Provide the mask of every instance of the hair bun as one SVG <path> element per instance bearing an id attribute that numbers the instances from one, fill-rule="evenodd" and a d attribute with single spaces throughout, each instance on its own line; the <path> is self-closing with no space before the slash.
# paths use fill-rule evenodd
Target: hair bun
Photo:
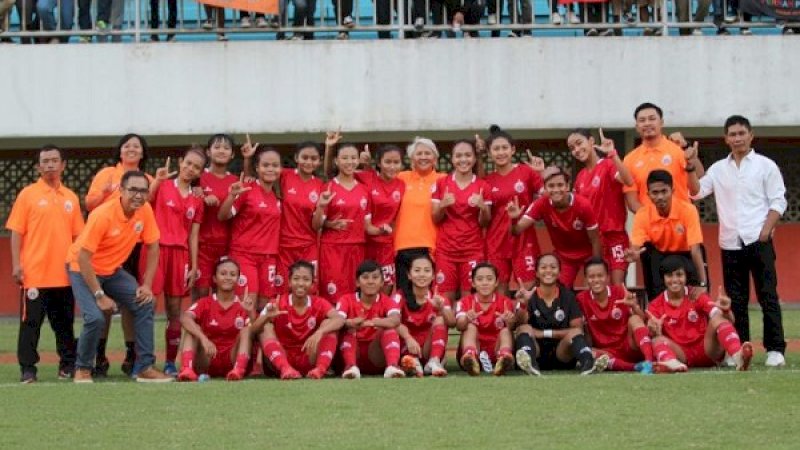
<path id="1" fill-rule="evenodd" d="M 498 133 L 498 132 L 502 131 L 501 127 L 500 126 L 496 124 L 492 124 L 489 128 L 489 132 L 492 134 Z"/>

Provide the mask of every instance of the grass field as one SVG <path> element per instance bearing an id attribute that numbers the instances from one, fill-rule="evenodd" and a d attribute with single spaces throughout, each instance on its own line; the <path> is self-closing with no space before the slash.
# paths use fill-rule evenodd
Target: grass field
<path id="1" fill-rule="evenodd" d="M 351 381 L 335 380 L 283 382 L 257 379 L 236 383 L 216 381 L 198 384 L 140 385 L 123 378 L 115 361 L 108 381 L 79 386 L 55 379 L 55 365 L 41 365 L 39 384 L 19 385 L 17 364 L 0 364 L 0 448 L 80 447 L 195 448 L 519 448 L 798 448 L 800 411 L 800 352 L 788 353 L 788 367 L 772 371 L 763 368 L 764 353 L 758 352 L 751 373 L 738 373 L 725 370 L 696 371 L 688 374 L 643 377 L 637 374 L 605 374 L 583 378 L 571 373 L 551 374 L 535 379 L 523 376 L 469 378 L 450 365 L 451 376 L 445 379 L 386 380 L 374 378 Z M 16 321 L 0 321 L 0 357 L 8 358 L 16 343 Z M 800 311 L 785 312 L 787 339 L 800 339 Z M 41 349 L 53 349 L 52 333 L 44 328 Z M 111 337 L 118 350 L 119 336 Z"/>

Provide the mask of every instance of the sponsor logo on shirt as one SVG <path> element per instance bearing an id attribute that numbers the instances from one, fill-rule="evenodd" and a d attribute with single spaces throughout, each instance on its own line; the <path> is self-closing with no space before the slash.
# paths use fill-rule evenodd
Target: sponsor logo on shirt
<path id="1" fill-rule="evenodd" d="M 45 207 L 48 205 L 48 201 L 46 199 L 42 198 L 43 199 L 40 199 L 37 205 L 40 207 Z"/>
<path id="2" fill-rule="evenodd" d="M 241 287 L 247 286 L 248 282 L 246 275 L 242 274 L 240 274 L 238 281 L 238 285 Z"/>
<path id="3" fill-rule="evenodd" d="M 379 196 L 380 196 L 380 192 L 376 189 L 374 189 L 371 191 L 371 195 L 376 197 Z"/>
<path id="4" fill-rule="evenodd" d="M 260 203 L 259 201 L 258 208 L 267 208 L 267 206 L 265 202 L 264 201 L 261 201 Z"/>
<path id="5" fill-rule="evenodd" d="M 73 211 L 74 207 L 74 206 L 72 202 L 73 201 L 67 200 L 64 203 L 64 208 L 67 213 L 71 213 Z"/>
<path id="6" fill-rule="evenodd" d="M 500 189 L 499 188 L 495 186 L 496 187 L 492 187 L 491 192 L 493 193 L 500 192 Z"/>
<path id="7" fill-rule="evenodd" d="M 337 291 L 337 287 L 335 283 L 332 281 L 328 283 L 327 287 L 327 291 L 329 295 L 335 295 Z"/>
<path id="8" fill-rule="evenodd" d="M 175 207 L 175 203 L 171 200 L 168 200 L 166 204 L 167 206 L 171 208 Z"/>
<path id="9" fill-rule="evenodd" d="M 368 204 L 368 200 L 366 198 L 362 197 L 359 204 L 362 210 L 366 210 Z"/>
<path id="10" fill-rule="evenodd" d="M 109 233 L 111 237 L 118 236 L 120 233 L 121 232 L 119 228 L 113 228 Z"/>
<path id="11" fill-rule="evenodd" d="M 209 186 L 207 186 L 203 188 L 203 192 L 213 192 L 213 189 Z"/>
<path id="12" fill-rule="evenodd" d="M 398 304 L 400 303 L 401 299 L 400 295 L 399 294 L 395 294 L 393 297 L 393 301 Z"/>
<path id="13" fill-rule="evenodd" d="M 436 275 L 436 283 L 438 284 L 443 284 L 446 278 L 445 275 L 442 271 L 439 271 Z"/>
<path id="14" fill-rule="evenodd" d="M 340 199 L 337 200 L 336 205 L 343 205 L 347 202 L 343 201 L 345 200 L 340 198 Z"/>
<path id="15" fill-rule="evenodd" d="M 307 327 L 310 329 L 312 329 L 316 327 L 316 320 L 314 317 L 310 317 L 307 321 Z"/>
<path id="16" fill-rule="evenodd" d="M 212 319 L 209 324 L 209 326 L 215 327 L 219 325 L 218 322 L 214 319 Z"/>
<path id="17" fill-rule="evenodd" d="M 591 321 L 595 321 L 599 319 L 596 317 L 597 316 L 593 314 L 590 318 L 589 320 Z"/>
<path id="18" fill-rule="evenodd" d="M 295 187 L 294 189 L 293 187 L 287 190 L 287 192 L 288 194 L 295 195 L 296 193 Z"/>
<path id="19" fill-rule="evenodd" d="M 640 160 L 635 163 L 635 167 L 638 168 L 642 167 L 644 165 L 644 161 Z"/>

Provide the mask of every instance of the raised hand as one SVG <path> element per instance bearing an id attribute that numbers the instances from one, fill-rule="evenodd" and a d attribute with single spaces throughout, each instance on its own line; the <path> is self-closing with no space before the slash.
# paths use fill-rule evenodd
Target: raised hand
<path id="1" fill-rule="evenodd" d="M 684 148 L 688 146 L 688 142 L 684 137 L 680 131 L 672 132 L 669 136 L 669 140 L 677 145 L 682 148 Z"/>
<path id="2" fill-rule="evenodd" d="M 534 155 L 530 149 L 526 149 L 527 157 L 528 155 L 528 160 L 527 164 L 536 172 L 540 172 L 544 171 L 545 167 L 544 160 L 540 157 Z"/>
<path id="3" fill-rule="evenodd" d="M 731 303 L 732 303 L 730 298 L 726 293 L 723 287 L 719 286 L 717 300 L 714 304 L 715 306 L 725 313 L 729 311 L 731 307 Z"/>
<path id="4" fill-rule="evenodd" d="M 519 202 L 518 196 L 515 196 L 514 199 L 507 204 L 506 209 L 508 216 L 513 220 L 518 219 L 522 215 L 522 211 L 520 207 Z"/>
<path id="5" fill-rule="evenodd" d="M 229 188 L 229 194 L 235 197 L 239 195 L 252 189 L 252 186 L 245 186 L 245 176 L 244 171 L 240 176 L 239 181 L 233 183 Z"/>
<path id="6" fill-rule="evenodd" d="M 470 323 L 474 323 L 476 322 L 479 315 L 479 314 L 474 311 L 475 310 L 470 310 L 465 313 L 466 317 Z"/>
<path id="7" fill-rule="evenodd" d="M 360 152 L 359 157 L 360 164 L 366 167 L 371 165 L 372 161 L 371 155 L 368 144 L 365 144 L 362 152 Z"/>
<path id="8" fill-rule="evenodd" d="M 159 181 L 164 181 L 174 176 L 179 172 L 176 171 L 170 172 L 170 166 L 171 158 L 167 157 L 166 161 L 164 166 L 156 170 L 155 178 Z"/>
<path id="9" fill-rule="evenodd" d="M 605 137 L 604 133 L 602 128 L 599 128 L 600 145 L 594 148 L 607 157 L 612 158 L 617 155 L 615 147 L 614 141 Z"/>
<path id="10" fill-rule="evenodd" d="M 485 154 L 487 150 L 485 141 L 481 138 L 479 134 L 475 134 L 475 147 L 478 154 Z"/>
<path id="11" fill-rule="evenodd" d="M 446 208 L 454 204 L 455 202 L 455 197 L 449 190 L 449 186 L 445 188 L 445 192 L 440 202 L 439 201 L 439 206 L 442 208 Z"/>
<path id="12" fill-rule="evenodd" d="M 697 141 L 693 141 L 693 144 L 684 150 L 684 154 L 686 161 L 689 161 L 698 157 L 699 153 L 699 144 Z"/>
<path id="13" fill-rule="evenodd" d="M 247 312 L 253 311 L 255 304 L 254 299 L 249 296 L 249 286 L 246 285 L 241 301 L 242 306 Z M 276 300 L 277 303 L 277 297 Z"/>
<path id="14" fill-rule="evenodd" d="M 332 187 L 329 183 L 328 189 L 322 192 L 318 200 L 317 205 L 319 207 L 326 208 L 330 203 L 336 194 L 332 191 Z"/>
<path id="15" fill-rule="evenodd" d="M 640 256 L 646 249 L 645 247 L 641 247 L 637 249 L 632 248 L 628 248 L 624 250 L 624 257 L 627 262 L 631 263 L 639 260 Z"/>
<path id="16" fill-rule="evenodd" d="M 246 136 L 246 142 L 242 146 L 240 151 L 244 159 L 249 159 L 253 157 L 260 143 L 252 144 L 251 139 L 249 133 Z"/>
<path id="17" fill-rule="evenodd" d="M 614 302 L 616 304 L 620 304 L 625 305 L 631 308 L 638 306 L 638 300 L 636 294 L 627 290 L 628 289 L 623 287 L 625 290 L 625 297 Z"/>
<path id="18" fill-rule="evenodd" d="M 342 137 L 341 130 L 341 125 L 337 131 L 329 131 L 326 133 L 325 144 L 326 148 L 331 148 L 337 145 L 341 141 Z"/>
<path id="19" fill-rule="evenodd" d="M 531 290 L 525 289 L 523 280 L 517 277 L 518 289 L 516 293 L 515 298 L 521 305 L 527 306 L 530 299 L 533 295 L 535 288 L 529 289 Z"/>
<path id="20" fill-rule="evenodd" d="M 200 342 L 204 352 L 209 359 L 213 359 L 217 353 L 217 349 L 214 343 L 205 336 Z"/>
<path id="21" fill-rule="evenodd" d="M 650 318 L 647 323 L 648 328 L 654 336 L 658 336 L 662 334 L 663 324 L 667 314 L 663 314 L 660 318 L 656 317 L 653 313 L 648 310 L 647 313 Z"/>
<path id="22" fill-rule="evenodd" d="M 496 312 L 496 317 L 499 317 L 506 325 L 507 326 L 512 323 L 515 317 L 514 313 L 510 311 L 506 311 L 502 312 Z"/>
<path id="23" fill-rule="evenodd" d="M 470 198 L 470 204 L 480 209 L 484 208 L 486 206 L 485 201 L 483 195 L 483 189 L 481 188 L 477 194 L 473 194 Z"/>

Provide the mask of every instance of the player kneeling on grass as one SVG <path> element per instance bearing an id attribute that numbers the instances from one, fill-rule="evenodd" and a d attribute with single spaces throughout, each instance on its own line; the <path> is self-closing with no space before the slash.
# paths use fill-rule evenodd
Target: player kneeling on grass
<path id="1" fill-rule="evenodd" d="M 737 370 L 748 370 L 753 351 L 752 345 L 748 342 L 741 343 L 732 323 L 734 318 L 730 310 L 731 300 L 726 296 L 721 287 L 716 303 L 705 292 L 690 296 L 687 286 L 687 272 L 684 259 L 678 256 L 668 256 L 661 262 L 660 271 L 667 289 L 649 304 L 647 311 L 649 317 L 648 326 L 654 338 L 653 343 L 654 352 L 658 362 L 656 369 L 660 372 L 684 372 L 689 367 L 712 367 L 722 361 L 726 353 L 732 357 L 735 362 Z"/>
<path id="2" fill-rule="evenodd" d="M 510 299 L 497 292 L 499 283 L 497 268 L 488 262 L 480 262 L 470 271 L 474 294 L 461 298 L 457 306 L 456 319 L 456 328 L 462 333 L 459 348 L 461 366 L 470 376 L 479 376 L 482 366 L 484 371 L 500 376 L 513 368 L 514 360 L 512 353 L 513 338 L 511 331 L 515 325 L 515 306 Z"/>
<path id="3" fill-rule="evenodd" d="M 289 269 L 289 285 L 290 293 L 282 295 L 267 304 L 250 328 L 251 336 L 258 336 L 264 356 L 268 361 L 264 368 L 282 379 L 298 379 L 304 374 L 309 379 L 320 379 L 324 377 L 335 354 L 337 343 L 336 332 L 344 326 L 344 321 L 330 303 L 320 297 L 309 294 L 314 282 L 314 269 L 311 263 L 302 260 L 294 263 Z M 238 355 L 250 355 L 251 339 L 241 339 Z"/>
<path id="4" fill-rule="evenodd" d="M 607 263 L 602 258 L 592 258 L 585 264 L 584 273 L 589 289 L 581 292 L 576 297 L 584 316 L 585 328 L 590 338 L 595 355 L 605 354 L 609 355 L 608 369 L 615 371 L 637 371 L 647 375 L 652 373 L 653 350 L 649 331 L 644 321 L 645 313 L 640 307 L 634 293 L 630 293 L 621 285 L 609 285 L 609 271 Z"/>
<path id="5" fill-rule="evenodd" d="M 401 306 L 397 297 L 391 299 L 382 292 L 384 281 L 381 267 L 376 261 L 366 260 L 359 265 L 356 272 L 357 292 L 340 297 L 336 307 L 339 313 L 345 320 L 345 327 L 341 333 L 340 352 L 345 367 L 341 377 L 351 379 L 360 378 L 362 372 L 371 375 L 383 373 L 385 378 L 402 378 L 406 374 L 399 368 L 400 350 L 399 336 L 396 329 L 401 320 Z"/>
<path id="6" fill-rule="evenodd" d="M 455 318 L 449 301 L 431 289 L 433 284 L 435 271 L 433 261 L 429 256 L 423 254 L 414 256 L 409 263 L 408 277 L 410 286 L 403 286 L 395 295 L 395 300 L 402 305 L 401 325 L 398 326 L 398 333 L 403 340 L 401 366 L 406 373 L 411 376 L 421 377 L 426 374 L 441 377 L 448 375 L 443 363 L 448 337 L 448 327 L 455 325 Z M 424 370 L 421 361 L 425 361 Z"/>
<path id="7" fill-rule="evenodd" d="M 521 289 L 517 291 L 517 298 L 521 303 L 518 313 L 519 326 L 517 330 L 516 345 L 516 358 L 518 366 L 530 375 L 540 375 L 540 370 L 565 370 L 574 369 L 577 365 L 583 375 L 599 372 L 606 368 L 608 361 L 608 355 L 601 355 L 595 359 L 583 333 L 583 320 L 581 311 L 572 291 L 559 285 L 560 263 L 554 254 L 543 254 L 536 263 L 538 286 L 531 290 Z"/>
<path id="8" fill-rule="evenodd" d="M 239 265 L 232 260 L 226 259 L 218 262 L 215 268 L 213 278 L 216 289 L 212 295 L 201 298 L 182 314 L 180 323 L 185 331 L 181 356 L 181 370 L 178 376 L 178 381 L 198 381 L 198 373 L 213 377 L 223 377 L 232 372 L 244 373 L 249 359 L 247 355 L 236 355 L 239 339 L 250 339 L 247 326 L 250 322 L 253 308 L 252 301 L 246 298 L 241 301 L 234 293 L 240 273 Z"/>

